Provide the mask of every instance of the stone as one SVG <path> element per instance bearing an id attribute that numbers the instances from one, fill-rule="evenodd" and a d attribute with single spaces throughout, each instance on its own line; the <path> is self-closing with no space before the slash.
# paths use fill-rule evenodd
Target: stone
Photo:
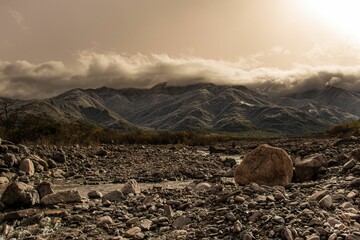
<path id="1" fill-rule="evenodd" d="M 356 167 L 356 161 L 353 159 L 350 160 L 343 165 L 343 170 L 345 171 L 350 169 L 354 167 L 355 165 Z"/>
<path id="2" fill-rule="evenodd" d="M 133 238 L 131 237 L 133 237 L 137 234 L 141 232 L 141 228 L 136 226 L 137 227 L 133 227 L 129 229 L 129 230 L 125 232 L 125 237 Z"/>
<path id="3" fill-rule="evenodd" d="M 177 229 L 182 228 L 186 225 L 191 222 L 191 219 L 187 218 L 189 217 L 182 216 L 177 217 L 174 221 L 172 225 L 173 227 L 173 228 Z"/>
<path id="4" fill-rule="evenodd" d="M 51 194 L 55 193 L 54 192 L 53 187 L 52 189 L 52 184 L 49 182 L 41 182 L 36 188 L 36 189 L 38 192 L 41 200 L 44 196 Z"/>
<path id="5" fill-rule="evenodd" d="M 333 204 L 332 197 L 329 195 L 327 195 L 323 197 L 319 202 L 319 204 L 322 208 L 329 209 L 332 207 L 332 202 Z"/>
<path id="6" fill-rule="evenodd" d="M 102 202 L 104 203 L 106 201 L 114 202 L 121 201 L 125 199 L 124 194 L 123 195 L 122 191 L 114 190 L 116 191 L 112 191 L 106 194 L 102 197 Z"/>
<path id="7" fill-rule="evenodd" d="M 66 157 L 65 153 L 63 152 L 56 152 L 58 153 L 54 153 L 53 158 L 55 161 L 56 162 L 61 163 L 65 163 L 67 158 Z"/>
<path id="8" fill-rule="evenodd" d="M 142 230 L 150 230 L 152 223 L 152 221 L 148 219 L 144 219 L 140 221 L 139 226 Z"/>
<path id="9" fill-rule="evenodd" d="M 127 195 L 131 193 L 136 194 L 142 193 L 141 192 L 141 190 L 139 185 L 135 179 L 132 179 L 130 180 L 122 187 L 121 192 L 125 195 Z"/>
<path id="10" fill-rule="evenodd" d="M 164 211 L 167 218 L 168 217 L 170 218 L 174 216 L 175 214 L 171 206 L 169 205 L 165 205 L 164 207 Z"/>
<path id="11" fill-rule="evenodd" d="M 354 179 L 350 182 L 349 187 L 353 188 L 357 188 L 360 189 L 360 178 L 355 178 L 357 179 Z"/>
<path id="12" fill-rule="evenodd" d="M 55 205 L 61 203 L 77 203 L 81 202 L 81 198 L 80 193 L 76 190 L 68 190 L 70 191 L 65 191 L 54 193 L 44 196 L 41 200 L 41 204 L 46 206 L 49 205 Z"/>
<path id="13" fill-rule="evenodd" d="M 103 197 L 103 194 L 101 192 L 94 190 L 89 192 L 88 193 L 88 197 L 91 199 L 99 199 Z"/>
<path id="14" fill-rule="evenodd" d="M 113 221 L 111 217 L 109 216 L 105 216 L 98 218 L 97 223 L 97 224 L 101 226 L 113 224 Z"/>
<path id="15" fill-rule="evenodd" d="M 25 160 L 21 161 L 20 165 L 19 170 L 24 172 L 29 176 L 33 176 L 35 172 L 35 168 L 33 162 L 29 159 L 23 159 Z"/>
<path id="16" fill-rule="evenodd" d="M 351 157 L 353 157 L 358 161 L 360 161 L 360 148 L 357 148 L 353 150 L 350 154 Z"/>
<path id="17" fill-rule="evenodd" d="M 6 153 L 4 157 L 4 162 L 8 167 L 12 167 L 18 165 L 18 161 L 15 155 L 11 153 Z"/>
<path id="18" fill-rule="evenodd" d="M 24 207 L 30 207 L 34 205 L 39 203 L 39 201 L 40 201 L 38 192 L 31 186 L 21 182 L 14 182 L 7 186 L 1 197 L 1 202 L 5 204 L 6 206 L 15 208 Z"/>
<path id="19" fill-rule="evenodd" d="M 47 162 L 49 168 L 56 168 L 57 167 L 57 163 L 53 160 L 52 159 L 48 159 Z"/>
<path id="20" fill-rule="evenodd" d="M 297 179 L 301 182 L 312 180 L 316 180 L 318 174 L 318 170 L 322 167 L 326 167 L 327 165 L 327 160 L 324 154 L 314 154 L 310 156 L 295 164 L 295 170 Z"/>
<path id="21" fill-rule="evenodd" d="M 240 221 L 238 220 L 237 219 L 234 223 L 233 228 L 233 233 L 240 233 L 242 229 L 242 225 Z"/>
<path id="22" fill-rule="evenodd" d="M 235 182 L 240 185 L 246 185 L 252 182 L 254 182 L 260 185 L 264 185 L 273 186 L 280 185 L 284 186 L 290 184 L 293 174 L 293 164 L 291 159 L 289 155 L 282 149 L 270 146 L 265 144 L 258 147 L 254 150 L 245 156 L 241 163 L 237 167 L 235 170 Z"/>
<path id="23" fill-rule="evenodd" d="M 319 190 L 321 191 L 316 191 L 307 199 L 310 201 L 319 201 L 329 193 L 329 191 L 327 190 Z"/>
<path id="24" fill-rule="evenodd" d="M 205 191 L 210 189 L 211 188 L 211 184 L 210 184 L 206 182 L 201 182 L 203 183 L 198 183 L 195 188 L 195 191 Z"/>
<path id="25" fill-rule="evenodd" d="M 9 183 L 9 179 L 6 177 L 0 177 L 0 185 L 7 184 Z"/>
<path id="26" fill-rule="evenodd" d="M 293 237 L 293 235 L 291 231 L 288 227 L 285 227 L 284 230 L 283 235 L 285 240 L 291 240 L 295 239 Z"/>
<path id="27" fill-rule="evenodd" d="M 107 151 L 104 149 L 99 149 L 96 154 L 98 156 L 104 157 L 108 155 L 108 151 Z"/>

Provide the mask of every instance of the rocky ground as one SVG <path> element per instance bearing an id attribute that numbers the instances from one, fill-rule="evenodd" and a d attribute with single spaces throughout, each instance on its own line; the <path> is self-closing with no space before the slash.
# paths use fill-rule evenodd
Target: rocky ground
<path id="1" fill-rule="evenodd" d="M 0 223 L 0 239 L 247 239 L 360 239 L 360 139 L 354 137 L 343 139 L 293 139 L 258 141 L 248 141 L 224 144 L 211 147 L 211 155 L 208 146 L 198 147 L 173 145 L 169 146 L 152 146 L 132 145 L 128 146 L 110 145 L 86 147 L 76 146 L 32 146 L 16 145 L 3 140 L 0 146 L 0 188 L 2 189 Z M 327 161 L 318 166 L 312 165 L 316 170 L 310 180 L 295 175 L 291 183 L 284 186 L 269 186 L 250 183 L 244 186 L 238 186 L 234 181 L 234 169 L 239 159 L 264 143 L 284 149 L 295 163 L 307 158 L 311 154 L 322 154 Z"/>

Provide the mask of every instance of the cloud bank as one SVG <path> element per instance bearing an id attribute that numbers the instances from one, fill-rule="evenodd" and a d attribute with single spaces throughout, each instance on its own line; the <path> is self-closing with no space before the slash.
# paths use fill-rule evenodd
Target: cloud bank
<path id="1" fill-rule="evenodd" d="M 287 94 L 309 90 L 315 88 L 322 88 L 328 86 L 335 86 L 354 91 L 360 91 L 360 66 L 345 67 L 339 66 L 322 66 L 316 67 L 304 65 L 296 65 L 290 70 L 260 67 L 252 69 L 247 69 L 243 61 L 233 62 L 192 57 L 173 58 L 166 55 L 145 55 L 139 54 L 132 56 L 121 55 L 112 53 L 102 54 L 91 52 L 81 52 L 78 57 L 78 67 L 67 67 L 64 63 L 57 61 L 50 61 L 39 64 L 33 64 L 26 61 L 9 62 L 0 60 L 0 96 L 26 99 L 51 97 L 74 88 L 96 88 L 104 86 L 115 88 L 148 88 L 164 81 L 173 86 L 180 86 L 198 83 L 209 83 L 235 85 L 244 85 L 252 89 L 269 94 Z"/>

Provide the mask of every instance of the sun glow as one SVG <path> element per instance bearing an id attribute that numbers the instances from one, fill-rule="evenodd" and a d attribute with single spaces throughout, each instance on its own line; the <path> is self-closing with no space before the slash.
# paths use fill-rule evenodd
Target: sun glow
<path id="1" fill-rule="evenodd" d="M 360 20 L 360 13 L 359 15 L 360 7 L 360 0 L 298 0 L 311 14 L 318 18 L 325 23 L 331 26 L 331 28 L 343 34 L 349 35 L 349 37 L 356 38 L 357 41 L 360 41 L 360 26 L 359 28 Z"/>

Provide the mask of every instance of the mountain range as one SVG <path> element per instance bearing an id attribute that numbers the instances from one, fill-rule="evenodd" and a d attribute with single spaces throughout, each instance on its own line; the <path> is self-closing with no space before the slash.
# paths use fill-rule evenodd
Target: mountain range
<path id="1" fill-rule="evenodd" d="M 21 108 L 22 114 L 34 114 L 49 119 L 60 121 L 71 121 L 78 120 L 110 128 L 125 130 L 144 129 L 177 131 L 178 130 L 196 130 L 216 132 L 239 132 L 257 130 L 279 133 L 285 135 L 301 135 L 319 132 L 332 125 L 360 119 L 360 93 L 348 91 L 340 88 L 332 87 L 326 87 L 285 96 L 269 96 L 242 86 L 236 86 L 218 85 L 207 83 L 184 86 L 168 86 L 165 82 L 148 89 L 113 89 L 105 87 L 94 89 L 74 89 L 52 98 L 37 100 L 13 100 L 12 108 Z"/>

